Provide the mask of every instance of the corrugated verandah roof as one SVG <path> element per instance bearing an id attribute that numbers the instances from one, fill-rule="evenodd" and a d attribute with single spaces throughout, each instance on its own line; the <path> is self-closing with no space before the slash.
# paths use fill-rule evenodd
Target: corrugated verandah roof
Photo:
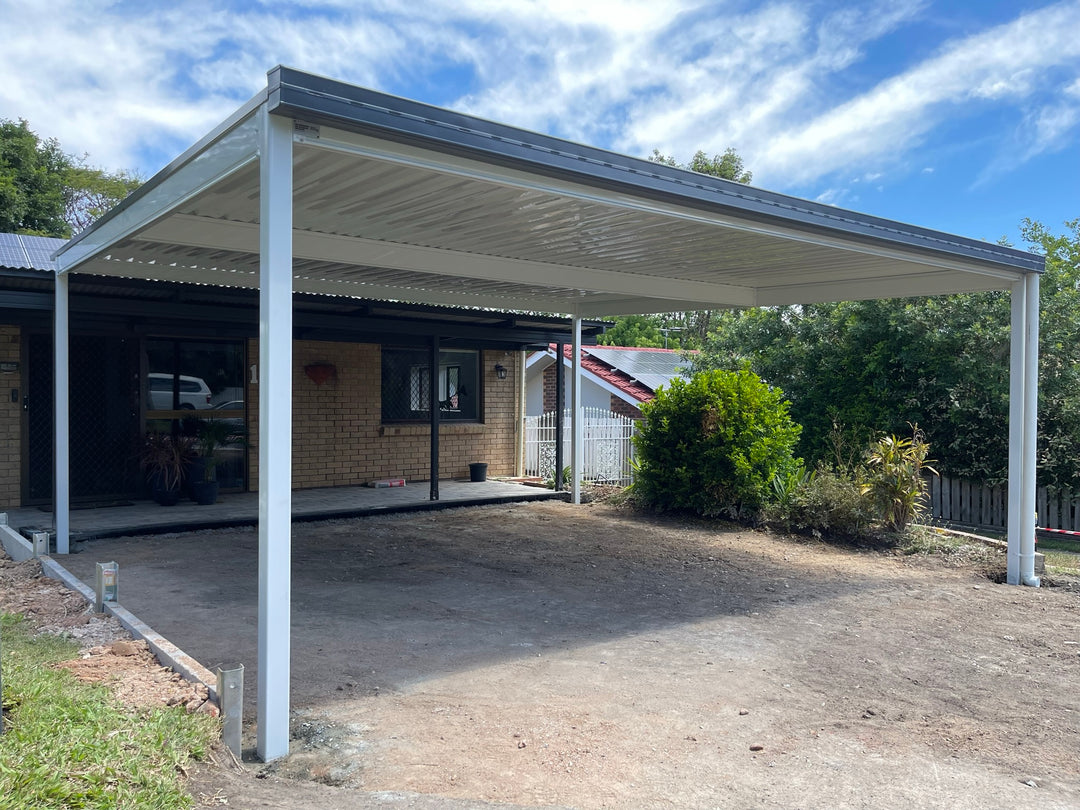
<path id="1" fill-rule="evenodd" d="M 1043 269 L 1043 258 L 1022 251 L 898 223 L 604 151 L 285 68 L 270 71 L 268 87 L 219 128 L 141 188 L 132 198 L 58 253 L 63 269 L 231 286 L 257 287 L 259 199 L 257 108 L 294 119 L 293 154 L 294 283 L 296 290 L 361 297 L 594 316 L 711 307 L 765 305 L 1008 288 L 1026 273 Z"/>

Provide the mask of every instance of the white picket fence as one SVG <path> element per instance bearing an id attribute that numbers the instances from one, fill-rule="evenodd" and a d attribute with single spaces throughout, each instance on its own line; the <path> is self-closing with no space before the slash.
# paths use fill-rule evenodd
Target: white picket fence
<path id="1" fill-rule="evenodd" d="M 633 480 L 630 460 L 634 455 L 632 439 L 636 429 L 636 421 L 599 408 L 582 408 L 584 441 L 583 454 L 583 481 L 627 485 Z M 556 412 L 552 411 L 539 416 L 525 417 L 525 474 L 546 479 L 553 477 L 555 469 Z M 571 409 L 566 409 L 563 420 L 563 465 L 570 466 L 572 436 Z"/>

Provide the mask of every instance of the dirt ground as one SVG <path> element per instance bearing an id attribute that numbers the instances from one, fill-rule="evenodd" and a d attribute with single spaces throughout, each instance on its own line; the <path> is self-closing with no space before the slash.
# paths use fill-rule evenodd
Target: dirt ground
<path id="1" fill-rule="evenodd" d="M 272 807 L 873 808 L 1080 807 L 1080 624 L 1080 589 L 1074 581 L 1037 589 L 1002 586 L 987 578 L 983 552 L 946 556 L 905 556 L 888 549 L 858 549 L 687 520 L 648 518 L 608 506 L 546 502 L 294 526 L 292 754 L 271 766 L 204 769 L 192 783 L 193 793 L 209 806 Z M 122 604 L 208 666 L 245 663 L 249 717 L 245 740 L 253 745 L 257 536 L 250 530 L 94 541 L 62 563 L 86 579 L 95 561 L 119 561 Z"/>

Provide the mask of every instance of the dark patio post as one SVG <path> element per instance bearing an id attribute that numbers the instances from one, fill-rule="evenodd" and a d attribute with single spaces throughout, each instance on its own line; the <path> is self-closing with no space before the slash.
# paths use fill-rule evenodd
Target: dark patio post
<path id="1" fill-rule="evenodd" d="M 436 334 L 431 337 L 429 379 L 430 438 L 430 501 L 439 501 L 439 367 L 440 353 L 439 338 Z"/>
<path id="2" fill-rule="evenodd" d="M 563 457 L 564 405 L 564 375 L 563 371 L 564 343 L 560 342 L 556 344 L 555 405 L 556 412 L 555 429 L 556 438 L 555 449 L 555 463 L 554 486 L 555 491 L 560 491 L 564 488 L 563 471 L 564 464 Z"/>

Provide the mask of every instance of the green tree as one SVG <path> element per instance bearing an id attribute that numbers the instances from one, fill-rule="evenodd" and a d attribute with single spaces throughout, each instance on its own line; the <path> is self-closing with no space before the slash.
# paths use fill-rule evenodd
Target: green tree
<path id="1" fill-rule="evenodd" d="M 597 339 L 600 345 L 657 348 L 664 347 L 665 343 L 664 335 L 655 316 L 638 315 L 616 317 L 614 326 L 608 329 Z M 678 348 L 678 344 L 672 345 L 669 341 L 669 347 Z"/>
<path id="2" fill-rule="evenodd" d="M 70 235 L 70 229 L 64 219 L 64 191 L 65 175 L 71 163 L 54 138 L 42 142 L 25 121 L 0 120 L 0 231 L 49 236 L 65 237 Z"/>
<path id="3" fill-rule="evenodd" d="M 729 147 L 721 154 L 714 155 L 710 158 L 703 150 L 698 150 L 687 164 L 680 164 L 674 157 L 662 154 L 658 149 L 654 149 L 649 159 L 654 162 L 666 165 L 685 169 L 745 184 L 751 183 L 753 173 L 746 169 L 742 158 L 733 147 Z"/>
<path id="4" fill-rule="evenodd" d="M 87 165 L 88 155 L 73 160 L 64 177 L 64 218 L 73 233 L 79 233 L 141 185 L 142 179 L 135 173 L 121 171 L 113 173 Z"/>
<path id="5" fill-rule="evenodd" d="M 694 369 L 736 368 L 746 361 L 765 381 L 782 388 L 790 399 L 792 417 L 804 427 L 798 452 L 812 462 L 833 461 L 837 425 L 844 430 L 848 446 L 863 447 L 875 434 L 904 432 L 908 423 L 922 425 L 943 473 L 993 483 L 1007 478 L 1010 327 L 1010 297 L 1007 290 L 950 296 L 832 303 L 722 313 L 704 351 L 693 360 Z M 1077 361 L 1080 328 L 1080 220 L 1069 221 L 1065 234 L 1054 234 L 1040 224 L 1026 219 L 1021 232 L 1028 247 L 1047 256 L 1041 296 L 1040 384 L 1038 461 L 1040 483 L 1080 490 L 1080 464 L 1075 450 L 1080 446 L 1080 365 Z"/>
<path id="6" fill-rule="evenodd" d="M 122 171 L 113 173 L 88 165 L 88 156 L 74 157 L 65 153 L 55 139 L 41 140 L 24 119 L 16 122 L 0 119 L 0 231 L 66 238 L 81 231 L 141 184 L 137 174 Z"/>

